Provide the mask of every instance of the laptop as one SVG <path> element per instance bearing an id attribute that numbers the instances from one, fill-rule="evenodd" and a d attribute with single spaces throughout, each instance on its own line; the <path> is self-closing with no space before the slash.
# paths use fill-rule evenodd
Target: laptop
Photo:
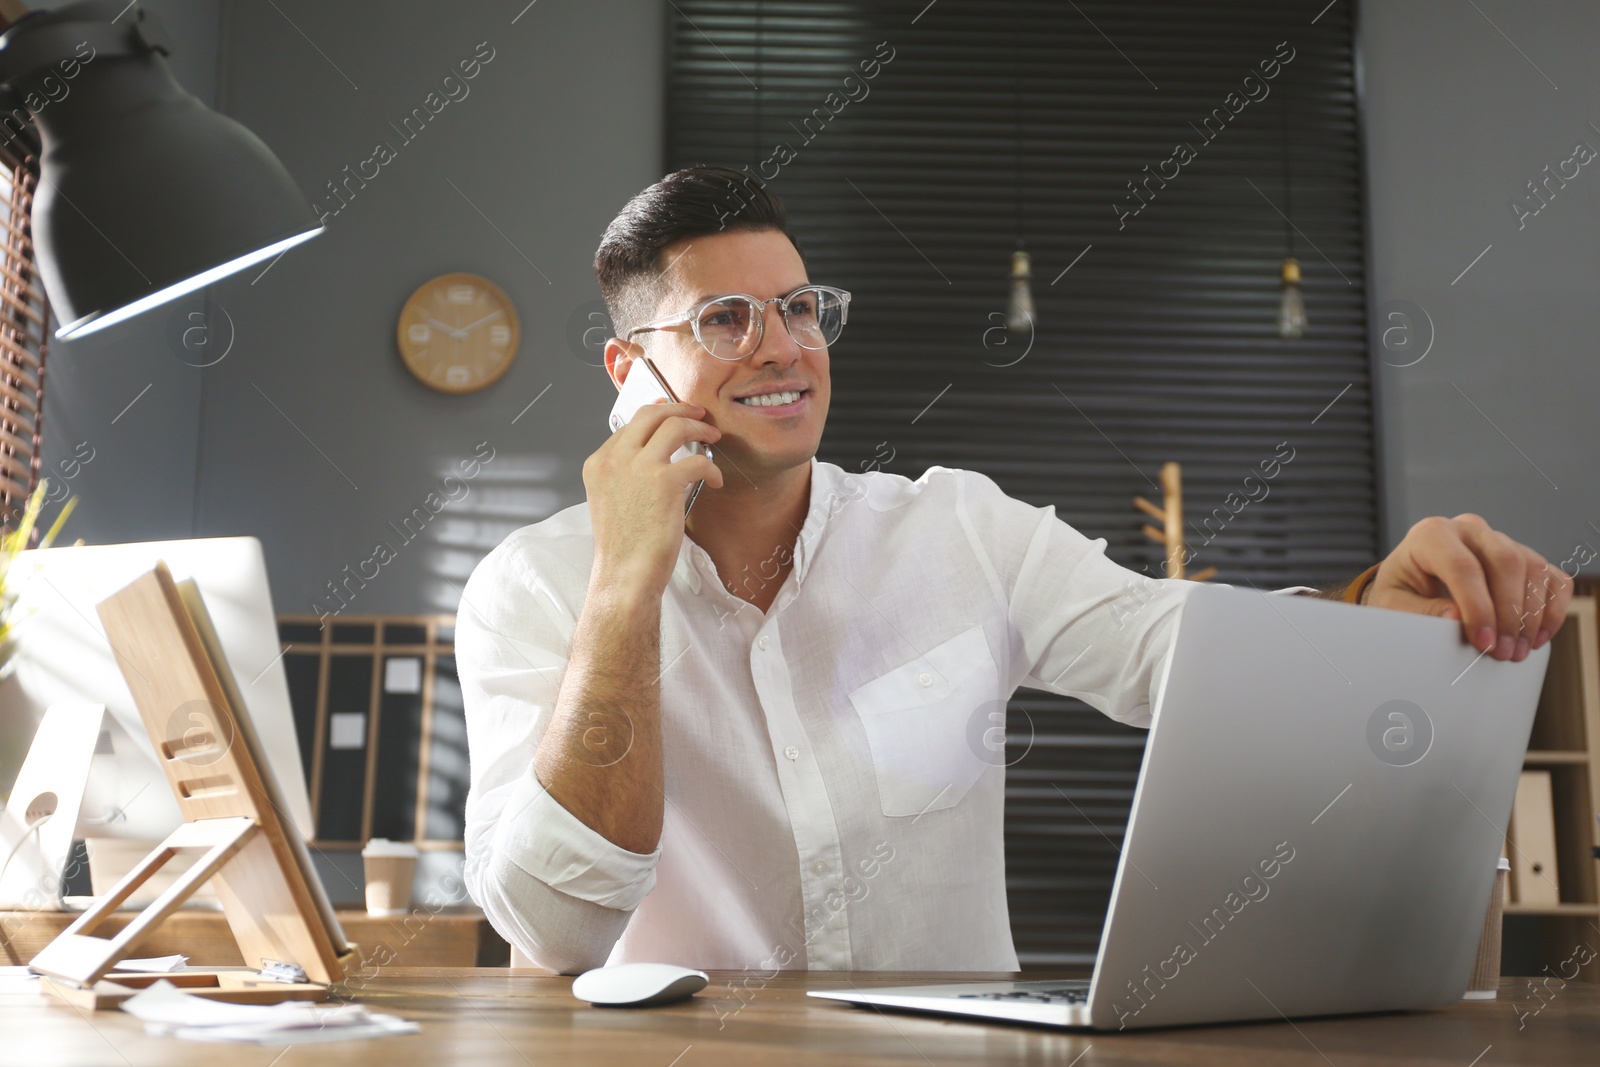
<path id="1" fill-rule="evenodd" d="M 1551 648 L 1548 643 L 1517 664 L 1480 654 L 1463 640 L 1458 621 L 1222 585 L 1195 587 L 1180 610 L 1173 648 L 1159 678 L 1151 726 L 1093 973 L 1088 981 L 1017 981 L 809 991 L 810 996 L 884 1008 L 1102 1030 L 1446 1007 L 1461 1000 L 1468 985 Z"/>

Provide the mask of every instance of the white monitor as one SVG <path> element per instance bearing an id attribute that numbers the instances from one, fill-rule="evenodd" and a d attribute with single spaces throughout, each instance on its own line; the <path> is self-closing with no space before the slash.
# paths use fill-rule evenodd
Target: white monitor
<path id="1" fill-rule="evenodd" d="M 261 544 L 251 536 L 33 550 L 18 555 L 6 583 L 16 591 L 16 671 L 0 685 L 0 748 L 19 762 L 47 708 L 58 703 L 104 704 L 106 729 L 94 758 L 74 837 L 130 839 L 151 842 L 165 838 L 182 820 L 138 711 L 109 646 L 95 606 L 164 560 L 177 581 L 192 577 L 199 586 L 267 759 L 282 789 L 289 819 L 308 841 L 315 832 Z M 14 768 L 0 768 L 0 779 L 9 784 Z"/>

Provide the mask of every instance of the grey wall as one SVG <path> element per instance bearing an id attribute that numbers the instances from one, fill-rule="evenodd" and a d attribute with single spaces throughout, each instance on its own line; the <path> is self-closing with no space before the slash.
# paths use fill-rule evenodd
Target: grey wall
<path id="1" fill-rule="evenodd" d="M 661 156 L 664 6 L 647 0 L 522 4 L 499 2 L 332 5 L 281 1 L 276 5 L 230 2 L 223 11 L 221 105 L 270 144 L 316 203 L 339 208 L 327 187 L 387 142 L 396 156 L 327 220 L 328 233 L 289 253 L 257 281 L 242 274 L 211 291 L 236 328 L 235 349 L 205 374 L 197 525 L 201 534 L 252 533 L 265 541 L 279 612 L 337 606 L 326 585 L 342 583 L 351 613 L 454 611 L 471 566 L 512 529 L 583 499 L 580 462 L 603 439 L 609 382 L 567 346 L 568 320 L 597 295 L 591 261 L 601 231 L 626 198 L 658 176 Z M 447 397 L 413 380 L 396 354 L 395 323 L 403 302 L 420 283 L 448 270 L 481 273 L 505 289 L 520 312 L 523 336 L 515 365 L 500 382 L 479 394 Z M 468 489 L 409 544 L 395 530 L 482 441 L 496 456 Z M 395 127 L 482 46 L 489 62 L 408 143 Z M 342 582 L 382 541 L 399 553 L 365 586 Z"/>
<path id="2" fill-rule="evenodd" d="M 517 3 L 338 5 L 149 0 L 176 38 L 172 66 L 184 85 L 249 125 L 280 154 L 309 197 L 328 204 L 326 184 L 389 140 L 398 156 L 329 222 L 329 233 L 291 252 L 258 280 L 252 271 L 211 290 L 209 348 L 181 343 L 197 301 L 52 350 L 49 369 L 44 460 L 52 472 L 84 441 L 96 454 L 71 483 L 81 502 L 69 532 L 93 542 L 248 532 L 264 539 L 280 612 L 335 606 L 326 589 L 386 539 L 400 554 L 350 600 L 350 612 L 453 611 L 462 575 L 508 529 L 581 499 L 580 459 L 597 443 L 609 385 L 570 348 L 569 321 L 595 296 L 589 262 L 599 231 L 624 199 L 658 174 L 661 149 L 665 7 L 647 0 Z M 1388 546 L 1422 515 L 1474 510 L 1559 563 L 1583 540 L 1600 548 L 1589 400 L 1598 372 L 1590 353 L 1600 176 L 1588 165 L 1520 228 L 1508 201 L 1583 140 L 1600 149 L 1599 76 L 1585 49 L 1600 33 L 1600 9 L 1578 0 L 1461 5 L 1441 0 L 1367 0 L 1361 46 L 1370 185 L 1374 330 L 1382 427 Z M 456 398 L 431 393 L 407 376 L 393 348 L 394 315 L 419 282 L 450 269 L 484 273 L 508 290 L 523 317 L 522 350 L 510 375 L 482 395 Z M 406 545 L 392 530 L 480 440 L 495 447 L 496 462 L 416 540 Z M 496 51 L 463 100 L 452 102 L 409 144 L 391 128 L 484 40 Z M 196 368 L 228 345 L 222 363 Z"/>
<path id="3" fill-rule="evenodd" d="M 1600 549 L 1600 473 L 1595 464 L 1600 435 L 1594 410 L 1600 367 L 1595 357 L 1597 268 L 1600 264 L 1600 161 L 1565 168 L 1579 171 L 1537 214 L 1519 221 L 1509 202 L 1569 158 L 1580 141 L 1600 150 L 1600 74 L 1591 51 L 1600 34 L 1600 7 L 1584 0 L 1482 1 L 1476 7 L 1444 0 L 1371 0 L 1363 5 L 1362 55 L 1369 159 L 1375 326 L 1383 366 L 1379 376 L 1390 547 L 1422 516 L 1473 511 L 1559 565 L 1581 541 Z M 1383 317 L 1401 300 L 1418 307 L 1416 347 L 1408 352 L 1395 332 L 1384 349 L 1380 330 L 1404 324 Z M 1421 362 L 1403 367 L 1424 352 L 1431 318 L 1433 345 Z"/>
<path id="4" fill-rule="evenodd" d="M 51 355 L 46 460 L 53 465 L 87 439 L 96 455 L 72 483 L 82 502 L 67 532 L 93 542 L 184 536 L 255 535 L 264 542 L 277 612 L 338 609 L 328 583 L 340 584 L 348 613 L 453 612 L 471 566 L 512 529 L 583 499 L 580 462 L 602 439 L 611 386 L 592 360 L 568 344 L 569 321 L 597 297 L 591 259 L 602 230 L 626 198 L 660 175 L 665 6 L 646 0 L 523 5 L 485 2 L 327 5 L 296 1 L 215 4 L 156 4 L 179 40 L 172 62 L 181 82 L 265 139 L 312 201 L 331 211 L 325 234 L 291 251 L 264 273 L 248 270 L 173 310 L 54 349 Z M 447 397 L 411 378 L 396 352 L 395 323 L 404 300 L 423 281 L 451 270 L 482 274 L 506 289 L 521 317 L 522 339 L 515 365 L 500 382 L 480 394 Z M 416 538 L 396 531 L 442 481 L 485 440 L 496 458 Z M 452 74 L 484 44 L 482 69 L 408 142 L 395 128 Z M 396 156 L 340 206 L 327 186 L 369 157 L 382 141 Z M 350 577 L 381 541 L 397 552 L 370 582 Z M 189 313 L 210 330 L 182 339 Z M 152 387 L 113 425 L 111 420 L 149 383 Z"/>

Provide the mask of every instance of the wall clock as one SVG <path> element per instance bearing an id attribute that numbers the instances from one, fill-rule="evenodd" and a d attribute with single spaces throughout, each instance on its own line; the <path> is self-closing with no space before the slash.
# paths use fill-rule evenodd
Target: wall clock
<path id="1" fill-rule="evenodd" d="M 483 277 L 468 273 L 445 273 L 422 284 L 407 300 L 398 319 L 397 342 L 405 365 L 423 384 L 444 393 L 461 394 L 484 389 L 502 377 L 512 364 L 519 343 L 520 329 L 515 308 L 503 290 Z"/>

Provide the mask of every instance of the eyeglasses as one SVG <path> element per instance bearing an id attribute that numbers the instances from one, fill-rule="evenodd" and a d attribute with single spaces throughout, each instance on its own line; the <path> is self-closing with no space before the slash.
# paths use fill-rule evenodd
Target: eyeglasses
<path id="1" fill-rule="evenodd" d="M 783 296 L 762 300 L 746 294 L 728 294 L 703 301 L 685 313 L 637 327 L 629 331 L 626 339 L 630 341 L 635 334 L 690 323 L 697 341 L 714 358 L 730 361 L 742 359 L 758 349 L 763 338 L 766 304 L 777 303 L 788 333 L 800 347 L 810 350 L 824 349 L 837 340 L 845 324 L 851 293 L 829 286 L 805 285 Z"/>

